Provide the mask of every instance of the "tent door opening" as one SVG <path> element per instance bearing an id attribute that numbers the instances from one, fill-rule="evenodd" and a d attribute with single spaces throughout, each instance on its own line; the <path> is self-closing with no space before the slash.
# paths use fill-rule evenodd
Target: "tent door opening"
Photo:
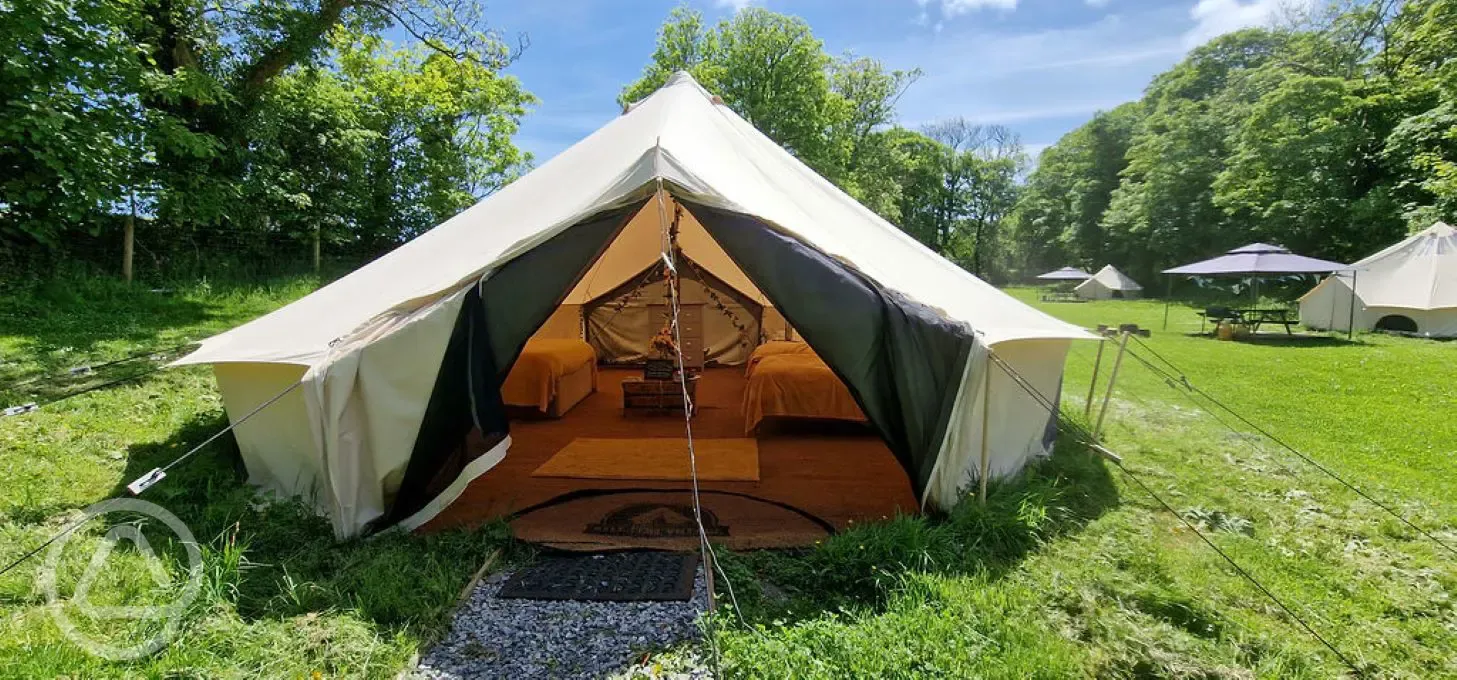
<path id="1" fill-rule="evenodd" d="M 758 447 L 763 479 L 723 479 L 716 489 L 749 496 L 722 496 L 723 510 L 747 529 L 759 522 L 770 536 L 785 507 L 817 517 L 814 526 L 917 510 L 922 489 L 930 476 L 974 338 L 967 327 L 946 321 L 931 309 L 886 291 L 831 258 L 753 218 L 662 197 L 676 224 L 680 279 L 702 285 L 702 316 L 723 319 L 739 347 L 712 342 L 698 385 L 701 411 L 695 418 L 695 440 L 747 439 Z M 596 389 L 552 419 L 511 421 L 501 391 L 534 335 L 574 336 L 579 341 L 611 326 L 602 317 L 624 313 L 613 305 L 651 279 L 663 247 L 655 197 L 648 202 L 577 224 L 498 269 L 467 295 L 390 519 L 408 517 L 470 470 L 472 462 L 508 441 L 509 450 L 470 486 L 436 524 L 512 513 L 587 489 L 622 489 L 646 483 L 631 473 L 616 479 L 542 480 L 523 467 L 534 448 L 557 454 L 591 434 L 612 438 L 667 439 L 683 436 L 683 421 L 631 422 L 623 418 L 618 401 L 628 375 L 606 363 L 592 368 Z M 746 382 L 741 364 L 762 340 L 799 336 L 841 383 L 869 425 L 831 428 L 827 431 L 743 432 L 741 409 Z M 574 499 L 567 525 L 581 518 L 581 507 L 622 509 L 600 495 L 590 501 Z M 655 502 L 669 507 L 678 480 L 651 481 Z M 844 480 L 836 468 L 859 469 L 860 479 Z M 624 457 L 621 465 L 651 467 L 652 462 Z M 536 489 L 547 498 L 525 498 L 524 488 Z M 837 497 L 812 492 L 816 486 L 832 490 Z M 845 499 L 859 495 L 868 500 L 858 505 Z"/>

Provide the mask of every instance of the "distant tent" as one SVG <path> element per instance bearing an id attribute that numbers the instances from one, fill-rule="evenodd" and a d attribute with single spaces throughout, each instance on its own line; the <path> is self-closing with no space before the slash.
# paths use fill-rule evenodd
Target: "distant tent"
<path id="1" fill-rule="evenodd" d="M 1036 279 L 1046 281 L 1085 281 L 1093 276 L 1080 269 L 1073 267 L 1065 267 L 1060 269 L 1042 274 L 1036 277 Z"/>
<path id="2" fill-rule="evenodd" d="M 1379 329 L 1411 332 L 1430 337 L 1457 337 L 1457 228 L 1440 222 L 1396 244 L 1351 265 L 1351 270 L 1327 278 L 1300 299 L 1300 319 L 1307 327 L 1320 330 Z"/>
<path id="3" fill-rule="evenodd" d="M 1098 299 L 1129 298 L 1138 297 L 1143 287 L 1111 265 L 1107 265 L 1096 274 L 1074 289 L 1079 296 L 1086 299 Z"/>

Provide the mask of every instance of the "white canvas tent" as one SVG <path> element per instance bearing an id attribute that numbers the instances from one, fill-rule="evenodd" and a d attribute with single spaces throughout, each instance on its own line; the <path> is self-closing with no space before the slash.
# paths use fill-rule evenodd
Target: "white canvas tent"
<path id="1" fill-rule="evenodd" d="M 949 508 L 979 471 L 982 454 L 988 456 L 991 475 L 1009 474 L 1049 449 L 1056 421 L 986 356 L 992 349 L 1049 399 L 1057 400 L 1068 343 L 1093 336 L 1021 303 L 945 260 L 850 198 L 724 106 L 683 72 L 658 91 L 531 173 L 382 258 L 269 315 L 208 339 L 178 364 L 213 364 L 227 411 L 235 421 L 295 382 L 303 385 L 234 430 L 252 482 L 278 492 L 309 499 L 342 538 L 390 526 L 415 527 L 434 516 L 510 451 L 509 426 L 498 403 L 500 383 L 530 334 L 571 327 L 569 310 L 626 281 L 662 254 L 669 222 L 681 205 L 680 253 L 738 291 L 783 315 L 845 382 L 926 503 Z M 457 444 L 473 428 L 491 445 L 484 451 L 465 451 Z"/>
<path id="2" fill-rule="evenodd" d="M 1079 296 L 1088 299 L 1130 298 L 1137 297 L 1142 289 L 1140 285 L 1109 264 L 1074 289 Z"/>
<path id="3" fill-rule="evenodd" d="M 1305 326 L 1319 330 L 1369 330 L 1377 328 L 1406 331 L 1429 337 L 1457 337 L 1457 229 L 1444 223 L 1438 223 L 1350 266 L 1349 271 L 1339 272 L 1323 281 L 1300 299 L 1300 318 Z"/>

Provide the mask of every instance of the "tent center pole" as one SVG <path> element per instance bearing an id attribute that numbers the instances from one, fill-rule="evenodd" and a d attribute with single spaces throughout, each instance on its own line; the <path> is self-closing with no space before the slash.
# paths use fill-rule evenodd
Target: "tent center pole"
<path id="1" fill-rule="evenodd" d="M 1097 421 L 1093 431 L 1094 440 L 1100 439 L 1103 423 L 1109 409 L 1111 399 L 1124 355 L 1130 333 L 1124 331 L 1121 336 L 1119 347 L 1106 389 Z"/>
<path id="2" fill-rule="evenodd" d="M 1086 420 L 1091 417 L 1091 411 L 1097 382 L 1100 370 L 1101 362 L 1106 344 L 1106 340 L 1100 340 L 1096 356 L 1087 396 L 1085 400 L 1085 408 L 1084 419 Z"/>
<path id="3" fill-rule="evenodd" d="M 1356 297 L 1356 285 L 1358 272 L 1352 269 L 1352 283 L 1350 293 L 1350 302 L 1348 314 L 1348 322 L 1347 337 L 1348 341 L 1352 340 L 1354 328 L 1354 313 Z"/>
<path id="4" fill-rule="evenodd" d="M 1168 322 L 1172 292 L 1173 277 L 1170 275 L 1166 275 L 1167 284 L 1166 289 L 1165 304 L 1163 324 L 1163 330 L 1167 330 L 1168 326 Z"/>
<path id="5" fill-rule="evenodd" d="M 991 350 L 988 348 L 988 358 L 984 370 L 984 383 L 982 399 L 982 412 L 980 455 L 979 489 L 978 494 L 979 501 L 982 505 L 986 505 L 990 462 L 989 457 L 989 419 L 990 403 L 991 367 Z"/>

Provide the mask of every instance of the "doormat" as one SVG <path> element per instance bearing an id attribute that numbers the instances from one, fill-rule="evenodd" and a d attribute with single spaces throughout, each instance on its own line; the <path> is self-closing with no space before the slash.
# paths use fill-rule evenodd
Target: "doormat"
<path id="1" fill-rule="evenodd" d="M 548 600 L 616 601 L 688 601 L 692 594 L 698 556 L 692 554 L 659 552 L 625 552 L 574 557 L 546 557 L 512 575 L 497 594 L 498 598 Z"/>
<path id="2" fill-rule="evenodd" d="M 698 537 L 698 527 L 694 519 L 693 509 L 690 505 L 659 503 L 637 503 L 608 511 L 596 522 L 588 524 L 584 530 L 587 534 L 624 537 L 677 538 Z M 717 515 L 710 510 L 704 508 L 701 513 L 705 533 L 711 537 L 729 536 L 729 527 L 721 523 Z"/>

